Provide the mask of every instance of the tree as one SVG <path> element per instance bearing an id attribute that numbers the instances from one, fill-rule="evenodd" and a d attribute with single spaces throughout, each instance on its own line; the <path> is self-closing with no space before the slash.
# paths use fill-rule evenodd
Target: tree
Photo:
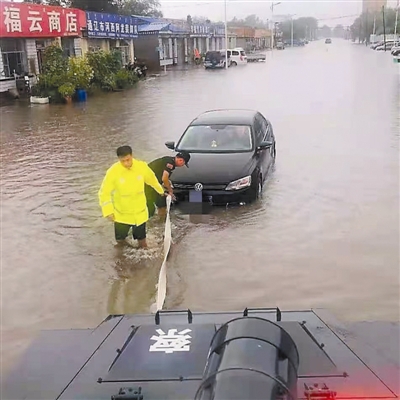
<path id="1" fill-rule="evenodd" d="M 201 16 L 195 16 L 192 18 L 192 22 L 194 23 L 205 24 L 210 23 L 210 21 L 207 17 Z"/>
<path id="2" fill-rule="evenodd" d="M 126 15 L 131 15 L 146 16 L 160 18 L 164 15 L 160 9 L 161 6 L 158 0 L 117 0 L 116 3 L 119 14 Z"/>
<path id="3" fill-rule="evenodd" d="M 381 10 L 376 12 L 365 12 L 355 19 L 353 23 L 350 28 L 351 36 L 352 40 L 359 39 L 360 42 L 365 40 L 369 41 L 370 35 L 374 33 L 374 21 L 375 23 L 375 34 L 378 35 L 383 34 L 383 15 Z M 393 34 L 395 26 L 395 16 L 396 12 L 395 9 L 389 8 L 385 8 L 385 16 L 386 34 Z"/>
<path id="4" fill-rule="evenodd" d="M 338 24 L 333 30 L 333 36 L 337 38 L 344 38 L 345 36 L 345 30 L 343 26 L 343 25 Z"/>
<path id="5" fill-rule="evenodd" d="M 101 12 L 110 13 L 118 13 L 118 8 L 113 0 L 71 0 L 69 6 L 75 8 L 81 9 L 87 11 Z"/>
<path id="6" fill-rule="evenodd" d="M 293 19 L 293 38 L 297 40 L 302 39 L 308 39 L 312 40 L 316 38 L 316 34 L 318 23 L 316 19 L 311 17 L 301 17 L 303 18 Z M 291 41 L 292 21 L 289 19 L 279 24 L 279 28 L 282 33 L 282 37 L 284 40 Z"/>
<path id="7" fill-rule="evenodd" d="M 233 27 L 237 27 L 241 26 L 255 28 L 268 28 L 267 24 L 256 16 L 255 14 L 251 14 L 253 15 L 249 15 L 243 20 L 244 19 L 239 19 L 235 17 L 230 21 L 227 24 L 228 26 Z"/>
<path id="8" fill-rule="evenodd" d="M 332 30 L 329 26 L 325 25 L 323 25 L 319 30 L 321 36 L 325 38 L 330 38 L 332 35 Z"/>

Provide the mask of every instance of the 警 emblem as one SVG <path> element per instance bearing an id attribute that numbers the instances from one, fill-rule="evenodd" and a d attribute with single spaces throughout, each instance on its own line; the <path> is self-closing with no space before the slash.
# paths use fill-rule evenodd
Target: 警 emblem
<path id="1" fill-rule="evenodd" d="M 178 332 L 178 329 L 169 329 L 167 334 L 161 329 L 157 329 L 158 336 L 154 335 L 149 339 L 156 342 L 149 347 L 149 352 L 163 352 L 167 354 L 178 352 L 190 351 L 190 346 L 192 337 L 188 333 L 192 331 L 189 328 Z"/>
<path id="2" fill-rule="evenodd" d="M 201 183 L 197 183 L 194 185 L 194 189 L 197 191 L 202 191 L 203 189 L 203 185 Z"/>

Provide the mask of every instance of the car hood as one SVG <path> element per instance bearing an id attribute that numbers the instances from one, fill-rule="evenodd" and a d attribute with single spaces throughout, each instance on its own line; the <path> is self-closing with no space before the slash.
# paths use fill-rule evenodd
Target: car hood
<path id="1" fill-rule="evenodd" d="M 254 152 L 247 152 L 245 153 L 213 154 L 195 153 L 191 153 L 191 158 L 189 164 L 189 168 L 183 167 L 175 169 L 171 177 L 171 182 L 190 183 L 210 183 L 214 184 L 219 183 L 227 183 L 243 177 L 249 175 L 252 171 L 256 163 Z"/>

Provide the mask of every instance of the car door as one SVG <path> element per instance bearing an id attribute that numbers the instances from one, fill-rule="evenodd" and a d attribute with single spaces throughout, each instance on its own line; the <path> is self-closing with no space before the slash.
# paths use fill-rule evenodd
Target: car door
<path id="1" fill-rule="evenodd" d="M 274 142 L 273 136 L 272 127 L 270 123 L 261 115 L 260 114 L 262 127 L 263 137 L 262 141 Z M 265 172 L 263 175 L 264 179 L 271 165 L 273 157 L 272 158 L 273 151 L 273 147 L 264 150 L 265 153 L 263 163 L 264 161 L 264 168 Z"/>
<path id="2" fill-rule="evenodd" d="M 268 167 L 268 158 L 269 150 L 267 149 L 261 150 L 257 150 L 257 148 L 264 139 L 266 135 L 266 127 L 263 120 L 262 116 L 259 114 L 257 114 L 254 122 L 255 138 L 256 142 L 255 145 L 256 151 L 257 165 L 262 174 L 264 180 Z"/>

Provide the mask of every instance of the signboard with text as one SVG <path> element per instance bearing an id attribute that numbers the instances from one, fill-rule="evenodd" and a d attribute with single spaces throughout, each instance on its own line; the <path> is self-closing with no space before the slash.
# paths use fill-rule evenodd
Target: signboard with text
<path id="1" fill-rule="evenodd" d="M 81 29 L 85 24 L 85 12 L 77 9 L 39 5 L 28 3 L 0 2 L 0 37 L 15 37 L 26 38 L 57 37 L 74 36 L 76 37 L 81 35 Z"/>
<path id="2" fill-rule="evenodd" d="M 95 38 L 131 39 L 138 37 L 138 27 L 137 20 L 133 17 L 111 14 L 92 12 L 86 12 L 87 28 L 88 36 Z"/>
<path id="3" fill-rule="evenodd" d="M 191 36 L 196 37 L 207 37 L 211 35 L 217 36 L 221 36 L 225 35 L 225 30 L 224 26 L 221 26 L 213 24 L 209 25 L 210 24 L 198 24 L 196 23 L 191 25 Z"/>

